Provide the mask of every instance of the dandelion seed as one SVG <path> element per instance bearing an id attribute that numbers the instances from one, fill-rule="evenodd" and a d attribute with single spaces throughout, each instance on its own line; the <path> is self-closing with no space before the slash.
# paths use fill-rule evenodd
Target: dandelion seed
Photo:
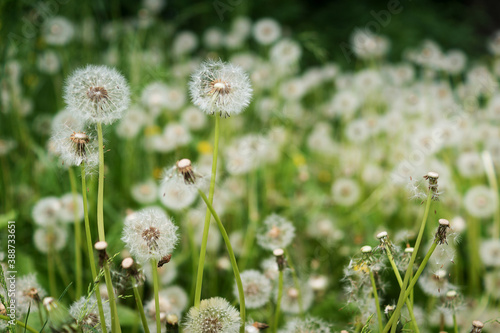
<path id="1" fill-rule="evenodd" d="M 194 333 L 237 333 L 239 330 L 241 319 L 238 311 L 223 298 L 216 297 L 206 300 L 202 300 L 199 307 L 193 307 L 189 310 L 185 324 L 185 330 Z"/>

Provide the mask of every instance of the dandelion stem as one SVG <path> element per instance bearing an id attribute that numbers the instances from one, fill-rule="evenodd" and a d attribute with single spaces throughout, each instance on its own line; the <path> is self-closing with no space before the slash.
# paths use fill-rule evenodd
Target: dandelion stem
<path id="1" fill-rule="evenodd" d="M 454 333 L 458 333 L 459 332 L 458 329 L 457 321 L 456 317 L 456 313 L 453 313 L 453 321 L 454 329 Z"/>
<path id="2" fill-rule="evenodd" d="M 257 175 L 255 169 L 249 176 L 248 206 L 249 220 L 250 223 L 246 233 L 243 245 L 243 252 L 241 257 L 243 261 L 241 266 L 243 270 L 249 259 L 251 251 L 255 237 L 256 230 L 259 217 L 258 208 L 258 201 L 257 197 L 258 193 L 257 182 Z"/>
<path id="3" fill-rule="evenodd" d="M 97 272 L 95 264 L 92 241 L 90 225 L 88 214 L 87 190 L 86 181 L 85 164 L 83 162 L 81 165 L 82 193 L 84 210 L 85 232 L 86 230 L 87 249 L 93 282 L 91 283 L 96 284 L 98 283 Z M 101 329 L 103 333 L 107 333 L 107 327 L 106 329 L 105 319 L 99 287 L 93 289 L 95 289 L 99 314 L 100 319 Z"/>
<path id="4" fill-rule="evenodd" d="M 427 199 L 423 218 L 420 225 L 420 229 L 408 267 L 406 272 L 398 301 L 397 306 L 391 318 L 399 318 L 400 313 L 402 308 L 404 304 L 404 296 L 407 289 L 406 288 L 410 279 L 410 272 L 412 272 L 414 263 L 422 240 L 428 216 L 430 209 L 432 198 L 432 193 L 430 189 L 427 195 Z M 392 327 L 387 324 L 383 332 L 386 333 L 391 329 L 391 333 L 395 333 L 398 320 L 393 320 Z"/>
<path id="5" fill-rule="evenodd" d="M 117 307 L 115 299 L 114 289 L 111 283 L 108 283 L 108 281 L 111 282 L 111 276 L 109 267 L 109 263 L 106 259 L 103 263 L 104 276 L 106 281 L 106 285 L 107 289 L 110 308 L 111 315 L 112 333 L 118 332 L 117 333 L 121 332 L 121 328 L 120 325 L 117 311 Z M 98 289 L 100 288 L 95 288 Z"/>
<path id="6" fill-rule="evenodd" d="M 205 202 L 210 211 L 217 223 L 227 248 L 234 274 L 238 290 L 240 307 L 240 313 L 242 321 L 241 332 L 243 333 L 245 325 L 246 318 L 245 299 L 243 287 L 238 267 L 232 246 L 226 231 L 218 215 L 209 201 L 205 194 L 200 190 L 198 190 L 200 195 Z"/>
<path id="7" fill-rule="evenodd" d="M 74 215 L 74 223 L 75 245 L 75 260 L 76 282 L 76 299 L 80 299 L 81 295 L 83 281 L 82 280 L 82 264 L 81 241 L 81 230 L 79 214 L 78 207 L 79 209 L 78 201 L 76 179 L 74 171 L 72 167 L 68 169 L 70 180 L 71 190 L 73 195 Z"/>
<path id="8" fill-rule="evenodd" d="M 151 260 L 151 265 L 153 277 L 154 298 L 155 300 L 155 313 L 156 325 L 157 333 L 161 333 L 160 311 L 159 296 L 159 281 L 157 267 L 157 261 L 154 259 Z"/>
<path id="9" fill-rule="evenodd" d="M 33 333 L 39 333 L 38 330 L 37 330 L 30 326 L 25 324 L 22 322 L 18 320 L 15 321 L 15 322 L 17 326 L 24 328 L 24 329 L 29 331 Z M 0 319 L 3 320 L 8 321 L 12 320 L 10 318 L 4 315 L 0 315 Z"/>
<path id="10" fill-rule="evenodd" d="M 495 197 L 496 207 L 497 207 L 495 211 L 494 217 L 495 225 L 493 231 L 493 238 L 497 239 L 500 238 L 500 211 L 498 190 L 499 190 L 494 166 L 493 161 L 491 155 L 487 150 L 482 153 L 482 157 L 488 179 L 490 186 L 493 191 Z"/>
<path id="11" fill-rule="evenodd" d="M 98 138 L 99 152 L 99 174 L 98 191 L 97 214 L 98 233 L 99 237 L 99 241 L 105 241 L 105 236 L 103 214 L 103 204 L 104 182 L 104 162 L 103 141 L 102 126 L 100 122 L 98 122 L 97 125 Z"/>
<path id="12" fill-rule="evenodd" d="M 298 299 L 300 315 L 302 318 L 304 315 L 303 305 L 301 288 L 299 282 L 295 268 L 290 255 L 287 249 L 285 247 L 284 251 L 287 259 L 288 266 L 290 267 L 295 288 L 297 289 L 298 293 Z"/>
<path id="13" fill-rule="evenodd" d="M 51 243 L 49 243 L 48 246 L 47 260 L 47 264 L 49 283 L 50 291 L 52 295 L 56 295 L 57 293 L 56 280 L 55 273 L 54 260 L 55 262 L 54 255 L 54 251 Z"/>
<path id="14" fill-rule="evenodd" d="M 42 327 L 44 326 L 44 323 L 42 309 L 42 305 L 40 300 L 38 300 L 37 303 L 39 318 L 41 328 Z M 39 331 L 41 332 L 44 330 Z M 48 312 L 47 315 L 48 317 Z"/>
<path id="15" fill-rule="evenodd" d="M 391 251 L 389 246 L 385 247 L 386 254 L 397 279 L 399 286 L 402 287 L 403 282 L 401 276 L 397 267 L 394 261 L 394 259 Z M 418 325 L 414 316 L 413 309 L 413 302 L 411 298 L 413 295 L 413 288 L 412 291 L 410 295 L 410 299 L 407 299 L 406 302 L 412 322 L 413 328 L 415 333 L 419 333 Z"/>
<path id="16" fill-rule="evenodd" d="M 277 298 L 275 315 L 273 325 L 273 333 L 276 333 L 277 331 L 278 324 L 279 320 L 281 303 L 283 291 L 283 270 L 280 270 L 279 272 L 278 289 L 278 293 Z"/>
<path id="17" fill-rule="evenodd" d="M 209 208 L 207 208 L 204 225 L 202 241 L 198 265 L 197 279 L 196 284 L 194 304 L 197 307 L 199 307 L 201 300 L 201 293 L 206 250 L 208 239 L 209 228 L 210 226 L 211 214 Z M 213 156 L 212 165 L 210 186 L 209 191 L 209 201 L 211 205 L 213 203 L 213 199 L 215 187 L 215 182 L 217 166 L 218 150 L 219 139 L 220 133 L 220 117 L 216 116 L 215 119 L 215 130 L 214 139 Z"/>
<path id="18" fill-rule="evenodd" d="M 377 315 L 378 319 L 379 331 L 380 333 L 383 329 L 382 318 L 380 307 L 380 306 L 377 289 L 372 269 L 369 269 L 369 273 L 372 286 L 375 303 L 376 307 Z"/>
<path id="19" fill-rule="evenodd" d="M 131 280 L 133 288 L 134 295 L 136 302 L 137 308 L 141 317 L 142 324 L 144 329 L 145 333 L 150 333 L 149 328 L 145 314 L 141 298 L 139 291 L 137 287 L 137 282 L 135 278 L 131 276 Z"/>

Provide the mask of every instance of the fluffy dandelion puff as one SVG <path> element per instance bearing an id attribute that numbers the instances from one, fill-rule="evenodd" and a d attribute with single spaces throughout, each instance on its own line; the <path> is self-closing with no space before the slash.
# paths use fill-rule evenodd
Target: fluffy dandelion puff
<path id="1" fill-rule="evenodd" d="M 282 304 L 281 304 L 283 312 L 291 314 L 300 314 L 299 291 L 295 286 L 291 273 L 287 272 L 285 277 L 284 284 L 282 299 Z M 302 298 L 302 302 L 303 310 L 306 311 L 310 308 L 314 300 L 314 293 L 312 289 L 308 283 L 300 282 L 300 297 Z M 277 290 L 275 290 L 274 298 L 277 299 Z"/>
<path id="2" fill-rule="evenodd" d="M 480 256 L 483 262 L 487 266 L 500 267 L 500 240 L 496 239 L 489 239 L 481 241 L 480 252 Z"/>
<path id="3" fill-rule="evenodd" d="M 247 270 L 241 273 L 241 277 L 245 298 L 245 304 L 248 309 L 258 308 L 266 304 L 269 300 L 271 293 L 272 286 L 270 280 L 263 274 L 256 270 Z M 238 291 L 235 285 L 233 292 L 236 297 L 238 297 Z"/>
<path id="4" fill-rule="evenodd" d="M 41 302 L 42 299 L 46 296 L 46 292 L 37 281 L 35 274 L 30 274 L 17 279 L 15 291 L 16 292 L 15 299 L 17 304 L 16 313 L 20 316 L 28 312 L 29 308 L 31 312 L 34 311 L 38 311 L 38 306 L 36 306 L 37 302 Z"/>
<path id="5" fill-rule="evenodd" d="M 58 221 L 61 208 L 62 208 L 61 203 L 59 199 L 55 197 L 47 197 L 39 200 L 35 205 L 32 211 L 32 217 L 34 221 L 37 225 L 43 226 L 54 225 Z"/>
<path id="6" fill-rule="evenodd" d="M 97 300 L 94 295 L 88 298 L 82 296 L 79 300 L 72 304 L 69 311 L 71 316 L 74 318 L 79 328 L 84 332 L 102 332 L 98 307 Z M 105 320 L 105 324 L 109 332 L 111 329 L 111 314 L 110 307 L 108 302 L 102 302 Z"/>
<path id="7" fill-rule="evenodd" d="M 190 92 L 193 103 L 206 113 L 211 115 L 217 112 L 221 115 L 228 116 L 241 113 L 249 104 L 252 96 L 252 90 L 248 76 L 241 67 L 220 61 L 209 60 L 201 65 L 199 69 L 193 74 L 189 86 Z"/>
<path id="8" fill-rule="evenodd" d="M 76 70 L 67 80 L 65 88 L 64 98 L 69 108 L 83 120 L 93 123 L 98 123 L 111 124 L 116 120 L 121 118 L 124 111 L 128 108 L 130 101 L 130 93 L 128 85 L 125 78 L 115 69 L 104 66 L 99 66 L 89 65 L 84 68 Z"/>
<path id="9" fill-rule="evenodd" d="M 291 222 L 280 216 L 276 214 L 272 214 L 265 219 L 263 223 L 264 225 L 257 236 L 258 243 L 262 248 L 272 250 L 279 248 L 286 248 L 292 241 L 295 235 L 295 228 Z"/>
<path id="10" fill-rule="evenodd" d="M 73 223 L 75 220 L 75 213 L 77 213 L 78 219 L 82 220 L 84 216 L 84 212 L 83 199 L 80 194 L 76 194 L 76 204 L 75 201 L 75 196 L 71 193 L 67 193 L 60 198 L 61 208 L 59 214 L 59 218 L 61 222 L 68 223 Z"/>
<path id="11" fill-rule="evenodd" d="M 132 186 L 131 194 L 135 201 L 142 204 L 150 204 L 156 202 L 157 190 L 158 192 L 156 183 L 152 178 L 143 182 L 138 183 Z"/>
<path id="12" fill-rule="evenodd" d="M 239 332 L 240 322 L 241 320 L 238 311 L 226 300 L 220 297 L 216 297 L 206 300 L 202 300 L 199 308 L 193 307 L 190 309 L 187 315 L 187 320 L 185 324 L 185 330 L 191 333 L 235 333 Z"/>
<path id="13" fill-rule="evenodd" d="M 298 319 L 298 318 L 290 320 L 286 325 L 284 329 L 279 331 L 279 333 L 328 333 L 332 332 L 330 329 L 330 325 L 320 318 L 310 317 L 305 319 Z"/>
<path id="14" fill-rule="evenodd" d="M 145 263 L 153 259 L 158 261 L 167 255 L 172 253 L 178 241 L 177 228 L 168 217 L 157 209 L 153 209 L 147 208 L 134 213 L 125 220 L 122 240 L 125 242 L 132 255 L 141 263 Z"/>
<path id="15" fill-rule="evenodd" d="M 494 193 L 491 189 L 483 185 L 479 185 L 469 189 L 466 193 L 464 199 L 464 204 L 465 208 L 469 214 L 475 217 L 482 218 L 487 218 L 492 216 L 498 204 Z"/>
<path id="16" fill-rule="evenodd" d="M 35 246 L 40 252 L 45 253 L 49 253 L 49 246 L 51 250 L 58 251 L 62 250 L 67 244 L 68 236 L 66 228 L 58 225 L 54 225 L 47 228 L 40 228 L 35 231 L 33 238 Z"/>

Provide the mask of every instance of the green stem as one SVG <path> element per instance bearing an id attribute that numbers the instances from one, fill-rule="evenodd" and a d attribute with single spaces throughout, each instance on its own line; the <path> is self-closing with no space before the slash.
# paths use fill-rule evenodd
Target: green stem
<path id="1" fill-rule="evenodd" d="M 430 209 L 432 198 L 432 194 L 430 190 L 427 194 L 427 200 L 424 215 L 420 225 L 420 229 L 412 255 L 410 261 L 409 265 L 406 272 L 398 301 L 397 306 L 393 314 L 392 318 L 399 318 L 400 313 L 404 303 L 404 296 L 410 277 L 410 272 L 412 272 L 414 263 L 422 240 L 428 216 Z M 391 329 L 391 333 L 395 333 L 398 320 L 393 320 L 392 327 L 387 324 L 383 332 L 386 333 Z"/>
<path id="2" fill-rule="evenodd" d="M 241 257 L 243 261 L 241 266 L 243 270 L 249 259 L 253 245 L 257 228 L 258 220 L 259 219 L 258 204 L 257 193 L 258 195 L 256 171 L 254 170 L 250 175 L 249 183 L 248 202 L 249 226 L 246 233 L 243 245 L 243 252 Z"/>
<path id="3" fill-rule="evenodd" d="M 468 254 L 471 266 L 469 271 L 470 273 L 470 290 L 473 294 L 478 292 L 479 286 L 479 278 L 480 272 L 479 264 L 480 262 L 478 241 L 480 232 L 478 231 L 479 225 L 479 221 L 470 217 L 467 229 L 468 245 Z"/>
<path id="4" fill-rule="evenodd" d="M 383 329 L 382 318 L 380 307 L 380 306 L 377 289 L 373 273 L 370 267 L 369 271 L 371 283 L 372 285 L 373 293 L 375 301 L 376 308 L 378 319 L 379 331 L 380 333 Z"/>
<path id="5" fill-rule="evenodd" d="M 499 190 L 494 165 L 491 155 L 488 151 L 484 151 L 482 154 L 483 161 L 488 179 L 490 186 L 493 191 L 495 198 L 497 208 L 494 215 L 495 226 L 493 230 L 493 238 L 497 239 L 500 238 L 500 217 L 499 194 Z"/>
<path id="6" fill-rule="evenodd" d="M 65 286 L 68 286 L 70 283 L 70 279 L 68 275 L 66 270 L 65 265 L 61 259 L 58 252 L 54 251 L 52 251 L 54 260 L 55 260 L 56 266 L 60 276 L 62 279 Z M 75 294 L 71 288 L 68 288 L 68 293 L 71 298 L 75 298 Z"/>
<path id="7" fill-rule="evenodd" d="M 278 289 L 278 293 L 276 307 L 275 315 L 273 325 L 273 333 L 276 333 L 277 331 L 280 313 L 281 302 L 282 298 L 283 290 L 283 272 L 281 269 L 279 272 Z"/>
<path id="8" fill-rule="evenodd" d="M 304 316 L 303 305 L 301 288 L 297 275 L 292 259 L 287 249 L 285 247 L 284 251 L 286 256 L 288 267 L 289 265 L 292 274 L 293 282 L 294 280 L 294 285 L 298 292 L 298 299 L 300 316 L 302 317 Z"/>
<path id="9" fill-rule="evenodd" d="M 197 307 L 199 307 L 201 300 L 201 293 L 206 250 L 208 240 L 208 236 L 210 224 L 211 214 L 209 208 L 207 208 L 205 219 L 204 226 L 202 241 L 198 265 L 197 279 L 196 284 L 194 304 Z M 216 116 L 215 119 L 215 132 L 214 139 L 213 156 L 212 165 L 210 186 L 209 193 L 209 201 L 212 205 L 214 195 L 217 165 L 218 151 L 219 140 L 220 132 L 220 117 Z"/>
<path id="10" fill-rule="evenodd" d="M 37 301 L 38 313 L 39 315 L 40 327 L 43 327 L 44 325 L 44 323 L 42 309 L 41 301 L 39 301 L 41 300 Z M 44 330 L 39 331 L 41 332 Z M 47 315 L 48 317 L 48 312 Z"/>
<path id="11" fill-rule="evenodd" d="M 49 247 L 47 257 L 47 264 L 50 292 L 53 295 L 57 295 L 56 279 L 55 274 L 54 256 L 54 252 L 51 244 L 48 244 Z"/>
<path id="12" fill-rule="evenodd" d="M 121 329 L 118 316 L 116 303 L 115 298 L 114 290 L 112 284 L 106 282 L 111 281 L 111 277 L 108 260 L 103 262 L 103 267 L 106 284 L 107 289 L 111 315 L 111 323 L 112 333 L 117 333 L 121 332 Z M 95 288 L 99 290 L 99 287 Z"/>
<path id="13" fill-rule="evenodd" d="M 78 201 L 76 179 L 74 171 L 72 167 L 69 167 L 68 171 L 69 173 L 72 195 L 73 193 L 74 215 L 74 223 L 75 245 L 75 260 L 76 282 L 76 299 L 79 299 L 81 296 L 82 287 L 83 283 L 82 278 L 83 278 L 82 269 L 81 239 L 81 231 L 79 214 L 78 207 L 79 209 Z"/>
<path id="14" fill-rule="evenodd" d="M 245 326 L 246 318 L 245 299 L 243 287 L 238 267 L 232 246 L 226 231 L 219 217 L 209 200 L 204 193 L 200 190 L 198 190 L 200 195 L 205 202 L 207 206 L 217 223 L 227 248 L 234 274 L 238 290 L 240 305 L 240 313 L 242 321 L 241 332 L 243 333 Z"/>
<path id="15" fill-rule="evenodd" d="M 159 281 L 158 277 L 157 264 L 156 260 L 152 259 L 151 261 L 151 265 L 153 277 L 154 296 L 155 302 L 155 313 L 156 323 L 157 333 L 161 333 L 160 311 L 159 298 Z"/>
<path id="16" fill-rule="evenodd" d="M 97 123 L 98 138 L 99 152 L 99 174 L 98 191 L 97 214 L 98 233 L 99 237 L 99 241 L 105 241 L 104 221 L 103 216 L 103 204 L 104 182 L 104 153 L 102 127 L 101 123 Z"/>
<path id="17" fill-rule="evenodd" d="M 426 266 L 437 245 L 437 241 L 434 241 L 431 247 L 427 253 L 425 257 L 414 276 L 409 284 L 408 289 L 404 292 L 403 299 L 406 300 L 409 296 L 418 279 Z M 399 318 L 393 314 L 390 319 L 386 325 L 383 332 L 387 332 L 394 323 L 397 325 L 398 320 L 395 318 Z"/>
<path id="18" fill-rule="evenodd" d="M 15 320 L 16 325 L 25 329 L 33 333 L 39 333 L 37 330 L 30 326 L 25 324 L 22 322 L 18 320 Z M 5 321 L 9 321 L 12 320 L 8 317 L 4 315 L 0 315 L 0 319 Z"/>
<path id="19" fill-rule="evenodd" d="M 458 329 L 457 321 L 456 317 L 456 313 L 453 313 L 453 321 L 454 329 L 454 333 L 458 333 L 459 332 Z"/>
<path id="20" fill-rule="evenodd" d="M 398 283 L 401 289 L 403 282 L 401 276 L 397 267 L 394 261 L 393 256 L 389 247 L 390 246 L 386 246 L 385 248 L 388 259 L 394 272 L 398 282 Z M 419 333 L 420 332 L 418 327 L 417 322 L 414 316 L 413 309 L 413 300 L 411 299 L 413 295 L 413 289 L 410 295 L 410 299 L 407 299 L 406 302 L 412 322 L 414 330 L 415 333 Z"/>
<path id="21" fill-rule="evenodd" d="M 101 326 L 102 333 L 107 333 L 107 331 L 102 303 L 99 286 L 98 287 L 99 280 L 97 276 L 97 272 L 95 264 L 92 241 L 90 225 L 88 214 L 87 190 L 86 181 L 85 166 L 83 162 L 81 165 L 82 192 L 84 211 L 84 216 L 86 236 L 87 248 L 89 259 L 89 264 L 91 269 L 92 279 L 92 283 L 97 285 L 95 289 Z"/>
<path id="22" fill-rule="evenodd" d="M 144 329 L 145 333 L 150 333 L 149 328 L 144 310 L 141 298 L 139 291 L 137 287 L 137 282 L 135 278 L 131 276 L 131 280 L 133 288 L 134 295 L 136 302 L 137 308 L 141 317 L 142 324 Z"/>

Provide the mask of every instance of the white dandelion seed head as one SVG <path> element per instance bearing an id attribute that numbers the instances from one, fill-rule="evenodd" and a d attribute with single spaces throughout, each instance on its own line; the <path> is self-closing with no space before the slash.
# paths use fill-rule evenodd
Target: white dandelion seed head
<path id="1" fill-rule="evenodd" d="M 141 101 L 144 106 L 150 111 L 153 116 L 157 116 L 160 112 L 160 111 L 168 106 L 169 102 L 167 98 L 169 87 L 165 84 L 161 82 L 154 82 L 147 85 L 143 90 L 141 96 Z"/>
<path id="2" fill-rule="evenodd" d="M 61 63 L 58 56 L 57 55 L 54 51 L 48 50 L 38 56 L 37 61 L 37 66 L 40 71 L 47 74 L 53 74 L 57 73 L 60 69 L 61 65 Z"/>
<path id="3" fill-rule="evenodd" d="M 285 276 L 284 283 L 282 299 L 282 308 L 283 312 L 290 314 L 296 314 L 300 313 L 299 292 L 296 288 L 292 276 L 291 278 L 291 273 L 288 272 Z M 306 311 L 310 308 L 313 302 L 314 298 L 314 293 L 311 287 L 306 283 L 300 282 L 300 294 L 302 301 L 303 310 Z M 277 290 L 275 290 L 274 298 L 277 299 Z"/>
<path id="4" fill-rule="evenodd" d="M 484 174 L 484 170 L 483 163 L 481 156 L 478 152 L 464 152 L 459 155 L 457 162 L 457 168 L 460 174 L 465 178 L 472 178 L 480 176 Z"/>
<path id="5" fill-rule="evenodd" d="M 197 35 L 190 31 L 180 31 L 176 36 L 173 42 L 172 51 L 174 55 L 179 57 L 185 55 L 194 51 L 198 45 L 198 40 Z"/>
<path id="6" fill-rule="evenodd" d="M 99 311 L 96 297 L 93 294 L 90 298 L 82 297 L 77 301 L 72 304 L 69 310 L 70 315 L 74 318 L 76 322 L 80 329 L 84 332 L 102 332 Z M 102 302 L 103 309 L 105 320 L 105 324 L 108 331 L 112 330 L 111 329 L 111 312 L 110 307 L 108 302 Z"/>
<path id="7" fill-rule="evenodd" d="M 42 287 L 37 281 L 35 274 L 32 273 L 21 277 L 16 280 L 15 299 L 17 304 L 16 311 L 16 315 L 21 316 L 27 313 L 29 308 L 30 312 L 38 311 L 38 306 L 36 305 L 39 300 L 40 303 L 42 299 L 47 295 L 45 290 Z"/>
<path id="8" fill-rule="evenodd" d="M 131 139 L 136 138 L 143 128 L 149 121 L 149 115 L 140 107 L 136 105 L 129 108 L 124 114 L 123 118 L 119 122 L 116 128 L 116 134 L 121 138 L 127 139 Z"/>
<path id="9" fill-rule="evenodd" d="M 437 297 L 446 295 L 449 290 L 455 289 L 455 286 L 449 283 L 447 270 L 439 269 L 433 272 L 428 272 L 418 280 L 419 285 L 423 292 L 428 295 Z"/>
<path id="10" fill-rule="evenodd" d="M 178 241 L 177 231 L 178 227 L 162 212 L 157 209 L 146 208 L 132 214 L 125 220 L 122 239 L 125 243 L 132 256 L 136 258 L 139 263 L 144 264 L 153 259 L 158 261 L 167 255 L 172 253 Z"/>
<path id="11" fill-rule="evenodd" d="M 97 123 L 110 124 L 121 118 L 124 111 L 129 107 L 130 99 L 130 91 L 126 79 L 115 69 L 105 66 L 88 65 L 75 71 L 66 81 L 64 98 L 70 110 L 86 122 Z"/>
<path id="12" fill-rule="evenodd" d="M 56 224 L 58 221 L 61 208 L 61 203 L 59 199 L 55 197 L 46 197 L 41 199 L 37 202 L 33 208 L 32 213 L 32 217 L 35 223 L 40 226 L 47 226 Z"/>
<path id="13" fill-rule="evenodd" d="M 141 204 L 151 204 L 155 202 L 157 198 L 158 188 L 156 182 L 152 179 L 150 179 L 133 185 L 131 190 L 131 194 L 134 200 Z"/>
<path id="14" fill-rule="evenodd" d="M 486 218 L 491 217 L 497 208 L 498 202 L 494 192 L 489 187 L 482 185 L 476 185 L 478 186 L 471 187 L 466 193 L 463 199 L 463 203 L 466 210 L 469 214 L 475 217 L 480 218 Z"/>
<path id="15" fill-rule="evenodd" d="M 166 327 L 167 317 L 170 315 L 175 315 L 180 318 L 183 311 L 187 306 L 188 302 L 188 298 L 186 292 L 181 288 L 177 286 L 173 286 L 159 292 L 159 300 L 160 320 L 163 325 L 162 332 L 166 332 Z M 156 310 L 155 305 L 156 307 L 154 298 L 145 304 L 145 310 L 148 320 L 150 327 L 155 327 Z"/>
<path id="16" fill-rule="evenodd" d="M 271 61 L 279 66 L 288 66 L 294 64 L 298 62 L 301 56 L 302 52 L 300 45 L 296 42 L 292 40 L 288 39 L 283 39 L 278 42 L 271 48 L 270 53 Z"/>
<path id="17" fill-rule="evenodd" d="M 178 211 L 184 209 L 193 204 L 196 199 L 198 195 L 197 191 L 197 187 L 192 185 L 186 184 L 183 178 L 175 176 L 168 179 L 168 181 L 163 181 L 159 187 L 158 192 L 158 196 L 162 204 L 166 207 L 175 211 Z"/>
<path id="18" fill-rule="evenodd" d="M 388 39 L 383 36 L 373 34 L 369 29 L 356 29 L 351 36 L 351 42 L 352 48 L 357 57 L 361 59 L 367 59 L 381 57 L 385 55 L 388 52 L 390 44 Z"/>
<path id="19" fill-rule="evenodd" d="M 317 218 L 308 223 L 307 229 L 307 233 L 314 238 L 325 241 L 330 245 L 335 243 L 340 240 L 344 237 L 344 233 L 335 226 L 335 222 L 328 218 L 320 217 L 322 218 Z"/>
<path id="20" fill-rule="evenodd" d="M 80 222 L 84 217 L 84 210 L 83 199 L 82 195 L 77 193 L 76 196 L 72 193 L 67 193 L 60 198 L 61 208 L 59 212 L 59 221 L 66 223 L 73 223 L 76 217 Z"/>
<path id="21" fill-rule="evenodd" d="M 200 108 L 204 112 L 208 114 L 220 113 L 220 115 L 229 116 L 241 113 L 250 103 L 252 95 L 252 90 L 249 79 L 246 73 L 238 66 L 220 61 L 209 60 L 203 63 L 197 71 L 192 76 L 189 85 L 190 93 L 193 104 Z"/>
<path id="22" fill-rule="evenodd" d="M 263 226 L 260 230 L 257 236 L 257 241 L 260 246 L 265 249 L 274 250 L 278 248 L 285 248 L 291 243 L 295 236 L 295 228 L 293 224 L 282 216 L 275 214 L 267 216 L 263 223 Z"/>
<path id="23" fill-rule="evenodd" d="M 496 268 L 500 267 L 500 240 L 496 239 L 487 239 L 481 241 L 480 249 L 479 253 L 481 258 L 483 262 L 486 266 L 496 267 Z"/>
<path id="24" fill-rule="evenodd" d="M 191 140 L 191 135 L 189 131 L 185 125 L 179 123 L 171 122 L 165 126 L 163 133 L 164 140 L 170 143 L 170 146 L 174 149 L 189 144 Z"/>
<path id="25" fill-rule="evenodd" d="M 227 300 L 219 297 L 215 297 L 206 300 L 202 300 L 199 308 L 193 307 L 189 310 L 185 324 L 185 331 L 192 333 L 238 333 L 241 320 L 239 313 Z"/>
<path id="26" fill-rule="evenodd" d="M 328 277 L 324 275 L 314 275 L 316 276 L 311 276 L 308 281 L 309 286 L 315 291 L 325 291 L 329 284 Z"/>
<path id="27" fill-rule="evenodd" d="M 309 317 L 305 319 L 296 318 L 289 321 L 282 330 L 279 331 L 279 333 L 331 333 L 330 324 L 319 318 L 313 317 Z"/>
<path id="28" fill-rule="evenodd" d="M 494 270 L 496 271 L 486 272 L 484 276 L 485 286 L 486 292 L 497 300 L 500 299 L 500 270 Z"/>
<path id="29" fill-rule="evenodd" d="M 267 45 L 271 44 L 277 40 L 281 37 L 281 28 L 278 22 L 273 19 L 269 18 L 264 18 L 259 20 L 254 24 L 253 29 L 253 36 L 258 43 L 263 45 Z"/>
<path id="30" fill-rule="evenodd" d="M 181 122 L 191 130 L 197 131 L 202 129 L 206 127 L 207 121 L 207 120 L 203 113 L 195 107 L 189 107 L 183 111 L 181 117 Z"/>
<path id="31" fill-rule="evenodd" d="M 218 49 L 223 45 L 224 39 L 224 33 L 222 29 L 215 27 L 211 27 L 206 30 L 203 35 L 203 44 L 209 49 L 213 50 Z"/>
<path id="32" fill-rule="evenodd" d="M 74 28 L 73 24 L 69 20 L 64 17 L 57 16 L 51 18 L 44 22 L 42 31 L 45 39 L 48 44 L 53 45 L 65 45 L 71 41 L 74 35 Z"/>
<path id="33" fill-rule="evenodd" d="M 245 306 L 250 309 L 253 309 L 261 307 L 266 304 L 269 300 L 271 295 L 272 288 L 271 281 L 263 274 L 256 270 L 246 270 L 241 273 L 241 278 L 245 299 Z M 238 290 L 236 284 L 233 289 L 233 293 L 237 299 L 239 297 Z"/>
<path id="34" fill-rule="evenodd" d="M 45 254 L 49 253 L 49 249 L 55 251 L 60 251 L 66 246 L 68 238 L 68 234 L 66 228 L 62 226 L 56 225 L 51 226 L 39 228 L 34 232 L 33 238 L 35 246 L 40 252 Z"/>
<path id="35" fill-rule="evenodd" d="M 487 46 L 488 46 L 489 51 L 494 55 L 500 55 L 500 30 L 497 30 L 490 39 Z"/>
<path id="36" fill-rule="evenodd" d="M 333 183 L 331 188 L 333 200 L 338 204 L 344 206 L 351 206 L 355 204 L 359 199 L 361 195 L 361 190 L 358 183 L 355 180 L 347 178 L 339 178 Z"/>
<path id="37" fill-rule="evenodd" d="M 263 260 L 260 265 L 263 271 L 263 274 L 269 279 L 273 281 L 277 279 L 279 275 L 279 269 L 278 265 L 276 261 L 276 256 L 272 256 L 268 258 Z"/>

